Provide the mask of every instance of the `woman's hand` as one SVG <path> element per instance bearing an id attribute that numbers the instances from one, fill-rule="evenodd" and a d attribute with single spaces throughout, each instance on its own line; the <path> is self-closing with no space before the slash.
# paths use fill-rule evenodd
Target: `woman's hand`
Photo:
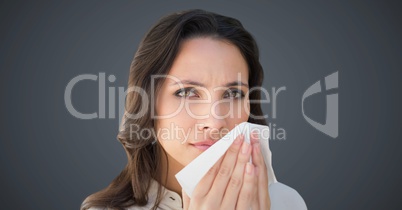
<path id="1" fill-rule="evenodd" d="M 191 200 L 183 191 L 183 206 L 184 210 L 213 209 L 222 209 L 227 210 L 236 209 L 240 210 L 251 209 L 255 210 L 270 209 L 270 203 L 268 191 L 268 180 L 266 168 L 260 149 L 258 138 L 252 138 L 258 136 L 251 134 L 251 145 L 244 141 L 243 135 L 238 136 L 225 154 L 208 172 L 199 183 L 195 189 Z M 253 160 L 252 164 L 249 161 L 251 156 Z"/>

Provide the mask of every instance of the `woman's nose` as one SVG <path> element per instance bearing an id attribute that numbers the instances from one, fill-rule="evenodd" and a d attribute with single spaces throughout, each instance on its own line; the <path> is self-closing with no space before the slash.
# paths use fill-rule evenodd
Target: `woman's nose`
<path id="1" fill-rule="evenodd" d="M 224 104 L 216 103 L 217 102 L 209 104 L 209 105 L 204 107 L 204 109 L 209 109 L 205 111 L 208 112 L 205 116 L 204 118 L 201 118 L 197 120 L 197 122 L 200 126 L 199 127 L 200 130 L 208 130 L 206 129 L 220 130 L 226 127 L 227 123 L 226 122 L 227 118 L 225 115 L 225 111 L 226 109 Z"/>

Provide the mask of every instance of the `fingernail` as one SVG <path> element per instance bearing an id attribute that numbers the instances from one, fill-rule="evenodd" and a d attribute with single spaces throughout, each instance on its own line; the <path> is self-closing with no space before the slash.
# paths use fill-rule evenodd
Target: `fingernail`
<path id="1" fill-rule="evenodd" d="M 242 142 L 243 138 L 243 134 L 242 134 L 238 136 L 239 137 L 235 139 L 237 140 L 234 141 L 234 144 L 238 145 L 239 144 Z"/>
<path id="2" fill-rule="evenodd" d="M 253 172 L 253 168 L 252 164 L 248 162 L 246 165 L 246 173 L 250 174 L 250 176 Z"/>
<path id="3" fill-rule="evenodd" d="M 252 131 L 251 134 L 252 138 L 254 139 L 258 139 L 259 135 L 260 134 L 256 131 Z"/>
<path id="4" fill-rule="evenodd" d="M 247 154 L 247 153 L 249 149 L 249 144 L 247 142 L 243 142 L 242 150 L 242 154 Z"/>

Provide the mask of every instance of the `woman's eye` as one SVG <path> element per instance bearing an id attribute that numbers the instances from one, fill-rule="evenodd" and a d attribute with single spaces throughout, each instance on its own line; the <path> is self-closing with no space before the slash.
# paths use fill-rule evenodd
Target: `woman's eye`
<path id="1" fill-rule="evenodd" d="M 235 90 L 231 89 L 232 90 L 229 90 L 225 93 L 224 98 L 243 98 L 244 96 L 244 95 L 243 91 L 239 90 Z"/>
<path id="2" fill-rule="evenodd" d="M 187 98 L 188 97 L 192 97 L 196 96 L 195 89 L 193 88 L 184 88 L 182 89 L 181 89 L 177 91 L 176 91 L 175 95 L 179 97 L 183 97 Z"/>

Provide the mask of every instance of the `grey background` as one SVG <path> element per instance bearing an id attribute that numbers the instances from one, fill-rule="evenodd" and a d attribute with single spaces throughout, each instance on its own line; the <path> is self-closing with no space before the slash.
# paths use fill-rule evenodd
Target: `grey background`
<path id="1" fill-rule="evenodd" d="M 117 78 L 114 83 L 107 83 L 107 87 L 126 87 L 129 66 L 140 41 L 147 30 L 162 16 L 175 11 L 192 8 L 201 8 L 237 18 L 256 38 L 261 51 L 261 60 L 266 73 L 264 87 L 269 88 L 286 86 L 286 90 L 278 95 L 277 119 L 268 119 L 286 130 L 286 141 L 270 141 L 273 157 L 273 162 L 278 180 L 294 188 L 302 195 L 310 209 L 401 209 L 401 124 L 401 61 L 402 55 L 401 4 L 396 1 L 273 1 L 269 0 L 235 1 L 99 1 L 1 1 L 0 18 L 1 119 L 0 134 L 1 193 L 0 200 L 2 209 L 77 209 L 86 196 L 103 188 L 120 172 L 127 161 L 122 147 L 116 139 L 119 119 L 104 119 L 82 120 L 73 117 L 67 110 L 64 103 L 64 91 L 68 81 L 81 74 L 97 74 L 104 72 Z M 301 96 L 310 85 L 335 71 L 339 71 L 339 115 L 339 138 L 333 139 L 316 130 L 304 120 L 301 110 Z M 77 110 L 88 114 L 98 110 L 98 91 L 96 82 L 86 81 L 76 85 L 72 92 L 73 104 Z M 306 101 L 306 113 L 314 119 L 323 122 L 325 118 L 325 94 L 319 94 Z M 263 107 L 266 113 L 271 114 L 271 103 Z"/>

